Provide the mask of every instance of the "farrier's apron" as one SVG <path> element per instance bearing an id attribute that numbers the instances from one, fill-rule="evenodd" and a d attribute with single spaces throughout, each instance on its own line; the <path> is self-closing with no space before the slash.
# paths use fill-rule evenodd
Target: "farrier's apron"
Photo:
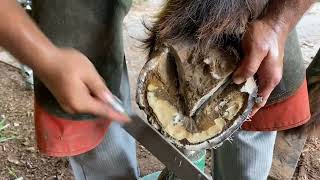
<path id="1" fill-rule="evenodd" d="M 306 71 L 308 83 L 308 88 L 310 99 L 310 108 L 312 116 L 310 121 L 313 121 L 308 123 L 314 123 L 319 124 L 320 120 L 320 74 L 320 47 L 316 55 L 313 60 L 308 67 Z"/>
<path id="2" fill-rule="evenodd" d="M 128 81 L 126 73 L 122 40 L 122 21 L 131 3 L 131 0 L 47 0 L 33 0 L 33 7 L 34 18 L 44 33 L 58 46 L 71 47 L 78 49 L 88 57 L 93 63 L 102 77 L 104 78 L 111 92 L 122 99 L 129 106 L 130 99 Z M 92 149 L 101 142 L 110 123 L 110 120 L 104 119 L 98 119 L 89 115 L 70 115 L 64 112 L 51 94 L 39 80 L 35 77 L 35 120 L 37 140 L 38 146 L 41 152 L 51 156 L 70 156 L 80 154 L 88 151 Z M 275 109 L 283 109 L 288 112 L 286 116 L 282 116 L 282 112 L 277 111 L 277 119 L 272 117 L 275 113 L 270 110 L 261 111 L 261 116 L 274 123 L 265 124 L 264 118 L 255 118 L 250 124 L 258 125 L 250 129 L 244 124 L 244 128 L 250 130 L 274 130 L 280 125 L 285 125 L 287 128 L 302 122 L 309 113 L 307 110 L 308 100 L 305 98 L 307 94 L 305 86 L 301 86 L 304 79 L 304 72 L 301 55 L 297 42 L 294 38 L 289 39 L 286 50 L 286 56 L 284 72 L 284 77 L 280 84 L 272 95 L 269 107 Z M 306 110 L 302 113 L 292 108 L 286 108 L 289 104 Z M 301 98 L 298 104 L 294 98 Z M 295 93 L 300 86 L 299 93 Z M 290 122 L 291 118 L 296 122 Z M 294 34 L 289 37 L 295 37 Z"/>
<path id="3" fill-rule="evenodd" d="M 243 124 L 242 129 L 247 130 L 261 131 L 282 130 L 288 129 L 299 126 L 306 123 L 310 118 L 310 111 L 308 95 L 307 84 L 305 78 L 305 68 L 303 62 L 302 54 L 299 45 L 296 31 L 295 29 L 290 33 L 286 42 L 284 62 L 283 77 L 280 82 L 278 86 L 274 89 L 269 98 L 266 106 L 258 111 L 252 119 L 252 120 L 247 122 Z"/>
<path id="4" fill-rule="evenodd" d="M 132 0 L 33 0 L 33 17 L 41 29 L 55 45 L 62 47 L 71 47 L 80 51 L 84 54 L 91 60 L 113 94 L 122 99 L 126 106 L 129 107 L 130 100 L 128 80 L 124 58 L 124 54 L 122 36 L 122 22 L 124 17 L 128 11 Z M 40 151 L 48 155 L 55 156 L 70 156 L 83 153 L 93 148 L 100 143 L 111 121 L 108 119 L 95 119 L 96 117 L 84 114 L 80 115 L 71 115 L 66 113 L 62 110 L 53 96 L 39 80 L 35 77 L 35 121 L 37 141 Z M 68 77 L 68 71 L 64 74 Z M 71 119 L 76 120 L 82 121 L 71 121 Z M 90 119 L 90 121 L 84 121 Z"/>

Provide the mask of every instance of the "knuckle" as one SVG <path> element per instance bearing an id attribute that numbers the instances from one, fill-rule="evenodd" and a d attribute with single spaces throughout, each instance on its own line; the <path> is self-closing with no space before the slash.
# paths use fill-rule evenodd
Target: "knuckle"
<path id="1" fill-rule="evenodd" d="M 270 54 L 270 59 L 272 59 L 274 61 L 278 61 L 280 58 L 279 54 L 274 52 L 273 52 L 271 53 Z"/>
<path id="2" fill-rule="evenodd" d="M 84 110 L 82 106 L 76 105 L 78 106 L 75 106 L 72 108 L 74 113 L 78 114 L 79 113 L 84 113 Z"/>
<path id="3" fill-rule="evenodd" d="M 273 87 L 278 85 L 281 80 L 281 75 L 278 75 L 274 76 L 274 77 L 270 79 L 270 85 L 273 86 Z"/>
<path id="4" fill-rule="evenodd" d="M 83 106 L 80 105 L 77 101 L 71 100 L 68 102 L 68 106 L 67 106 L 69 111 L 71 112 L 68 112 L 74 114 L 78 113 L 82 113 L 84 111 Z"/>
<path id="5" fill-rule="evenodd" d="M 70 114 L 76 114 L 78 112 L 76 112 L 71 108 L 67 108 L 69 109 L 65 109 L 66 112 Z"/>
<path id="6" fill-rule="evenodd" d="M 66 112 L 70 114 L 74 114 L 75 113 L 73 109 L 69 104 L 70 103 L 63 101 L 65 102 L 59 102 L 60 105 L 62 109 Z"/>
<path id="7" fill-rule="evenodd" d="M 276 68 L 279 64 L 278 63 L 280 60 L 280 56 L 278 54 L 270 53 L 269 53 L 268 57 L 268 61 L 270 61 L 275 64 Z"/>
<path id="8" fill-rule="evenodd" d="M 256 46 L 256 50 L 260 52 L 267 52 L 269 50 L 268 46 L 264 43 L 257 43 Z"/>
<path id="9" fill-rule="evenodd" d="M 252 66 L 247 66 L 244 71 L 243 76 L 245 76 L 247 78 L 252 77 L 256 72 L 256 68 L 255 68 Z"/>
<path id="10" fill-rule="evenodd" d="M 72 107 L 68 106 L 64 106 L 62 107 L 64 111 L 65 110 L 67 113 L 71 114 L 75 114 L 76 113 Z"/>

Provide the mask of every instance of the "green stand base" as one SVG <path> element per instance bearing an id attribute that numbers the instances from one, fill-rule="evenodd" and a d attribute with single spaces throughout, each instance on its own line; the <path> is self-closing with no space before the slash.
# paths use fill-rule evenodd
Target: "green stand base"
<path id="1" fill-rule="evenodd" d="M 201 151 L 194 152 L 196 151 L 191 151 L 185 152 L 185 154 L 193 163 L 195 165 L 203 172 L 204 172 L 205 166 L 206 152 L 205 150 L 201 150 Z M 158 180 L 161 173 L 161 171 L 144 176 L 138 180 Z M 165 179 L 174 180 L 176 179 L 174 175 L 170 172 L 169 171 L 168 175 L 169 176 Z"/>
<path id="2" fill-rule="evenodd" d="M 161 171 L 157 172 L 156 172 L 145 176 L 139 179 L 140 180 L 157 180 L 159 176 L 161 173 Z"/>

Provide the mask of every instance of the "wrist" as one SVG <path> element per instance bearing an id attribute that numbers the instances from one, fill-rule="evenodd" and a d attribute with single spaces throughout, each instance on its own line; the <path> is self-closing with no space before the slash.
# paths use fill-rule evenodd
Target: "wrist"
<path id="1" fill-rule="evenodd" d="M 283 36 L 287 36 L 290 32 L 292 28 L 291 24 L 286 21 L 287 20 L 280 19 L 264 18 L 263 18 L 259 21 L 261 21 L 266 25 L 270 27 L 275 33 L 280 35 Z"/>
<path id="2" fill-rule="evenodd" d="M 30 67 L 34 70 L 35 74 L 37 74 L 39 75 L 44 73 L 48 71 L 53 67 L 55 62 L 57 59 L 53 57 L 56 56 L 58 54 L 59 50 L 60 49 L 51 44 L 48 44 L 50 45 L 40 47 L 40 48 L 33 52 L 38 52 L 33 54 L 35 55 L 29 58 L 31 58 L 30 62 Z"/>
<path id="3" fill-rule="evenodd" d="M 286 23 L 282 21 L 278 21 L 265 18 L 266 19 L 260 19 L 253 22 L 252 25 L 254 26 L 261 27 L 259 28 L 255 28 L 258 29 L 258 32 L 263 33 L 269 39 L 273 39 L 277 41 L 281 46 L 284 46 L 286 40 L 291 30 L 290 31 L 290 26 Z"/>

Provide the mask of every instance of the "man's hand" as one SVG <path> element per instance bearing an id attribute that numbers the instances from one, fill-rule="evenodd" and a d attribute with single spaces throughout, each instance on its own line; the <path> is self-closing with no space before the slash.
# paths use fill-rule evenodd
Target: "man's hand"
<path id="1" fill-rule="evenodd" d="M 264 106 L 272 91 L 282 78 L 284 50 L 285 42 L 288 34 L 293 28 L 306 11 L 314 2 L 314 0 L 269 0 L 268 5 L 263 16 L 250 24 L 242 40 L 242 46 L 244 54 L 244 58 L 241 63 L 239 68 L 236 71 L 234 75 L 234 82 L 238 84 L 244 82 L 248 77 L 252 77 L 256 73 L 258 80 L 258 86 L 259 90 L 258 95 L 263 98 L 261 103 L 257 103 L 253 110 L 252 115 L 254 115 L 260 108 Z"/>
<path id="2" fill-rule="evenodd" d="M 87 113 L 96 115 L 101 117 L 123 122 L 128 121 L 128 117 L 114 110 L 108 103 L 113 99 L 112 95 L 107 88 L 102 79 L 86 56 L 73 49 L 62 49 L 58 48 L 42 33 L 16 1 L 10 0 L 2 0 L 0 8 L 0 22 L 0 45 L 12 53 L 19 60 L 33 69 L 35 73 L 47 87 L 55 97 L 63 109 L 70 113 Z"/>
<path id="3" fill-rule="evenodd" d="M 244 57 L 240 65 L 234 74 L 234 81 L 236 84 L 240 84 L 246 81 L 250 77 L 257 75 L 257 80 L 259 91 L 258 96 L 262 97 L 263 101 L 256 104 L 253 110 L 252 115 L 254 114 L 262 107 L 266 104 L 268 98 L 273 90 L 280 81 L 282 77 L 284 52 L 285 41 L 287 37 L 287 33 L 283 31 L 279 31 L 270 25 L 262 21 L 259 20 L 252 23 L 248 28 L 243 38 L 242 43 L 242 48 L 244 53 Z"/>
<path id="4" fill-rule="evenodd" d="M 122 122 L 128 121 L 128 117 L 117 112 L 108 104 L 108 100 L 113 99 L 112 95 L 105 85 L 103 80 L 97 72 L 92 63 L 82 54 L 78 51 L 73 49 L 55 49 L 47 59 L 43 59 L 43 61 L 50 62 L 35 69 L 37 75 L 53 94 L 63 109 L 68 112 L 73 114 L 76 113 L 87 113 Z"/>

